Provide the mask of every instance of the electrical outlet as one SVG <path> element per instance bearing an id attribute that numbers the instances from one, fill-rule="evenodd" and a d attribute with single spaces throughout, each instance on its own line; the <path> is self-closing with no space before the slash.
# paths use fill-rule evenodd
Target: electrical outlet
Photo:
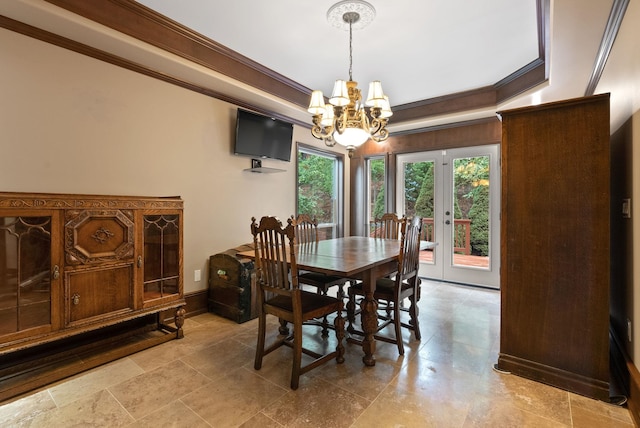
<path id="1" fill-rule="evenodd" d="M 194 273 L 194 281 L 197 282 L 201 281 L 201 270 L 195 270 Z"/>
<path id="2" fill-rule="evenodd" d="M 622 208 L 622 214 L 623 218 L 631 218 L 631 199 L 627 198 L 623 199 Z"/>
<path id="3" fill-rule="evenodd" d="M 627 319 L 627 331 L 628 341 L 631 342 L 632 342 L 632 324 L 630 319 Z"/>

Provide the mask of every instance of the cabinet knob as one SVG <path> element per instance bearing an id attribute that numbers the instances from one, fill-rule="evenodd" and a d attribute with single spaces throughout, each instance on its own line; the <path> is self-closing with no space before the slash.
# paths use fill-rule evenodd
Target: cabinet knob
<path id="1" fill-rule="evenodd" d="M 75 293 L 77 294 L 72 295 L 71 299 L 73 304 L 74 305 L 78 305 L 80 302 L 80 298 L 79 294 Z"/>
<path id="2" fill-rule="evenodd" d="M 139 255 L 137 259 L 137 267 L 140 268 L 142 267 L 142 256 Z"/>
<path id="3" fill-rule="evenodd" d="M 58 265 L 55 265 L 53 268 L 52 277 L 55 281 L 56 280 L 59 278 L 60 274 L 60 270 Z"/>

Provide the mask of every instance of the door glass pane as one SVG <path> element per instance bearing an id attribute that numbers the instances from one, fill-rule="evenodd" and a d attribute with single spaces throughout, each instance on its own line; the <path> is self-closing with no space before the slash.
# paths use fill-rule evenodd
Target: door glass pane
<path id="1" fill-rule="evenodd" d="M 490 169 L 489 156 L 473 157 L 457 158 L 453 160 L 453 199 L 454 227 L 450 228 L 452 235 L 453 264 L 458 266 L 489 267 L 489 209 L 490 205 L 489 194 L 489 175 Z"/>
<path id="2" fill-rule="evenodd" d="M 423 217 L 423 223 L 421 240 L 435 242 L 434 205 L 435 184 L 434 169 L 434 161 L 424 161 L 420 162 L 407 162 L 403 164 L 404 172 L 404 206 L 403 212 L 408 218 L 417 215 Z M 431 250 L 421 251 L 420 262 L 434 264 L 434 252 Z"/>
<path id="3" fill-rule="evenodd" d="M 5 217 L 0 219 L 0 334 L 15 332 L 39 326 L 50 324 L 51 314 L 51 293 L 50 280 L 51 258 L 51 217 Z"/>
<path id="4" fill-rule="evenodd" d="M 339 235 L 338 229 L 341 217 L 341 195 L 340 190 L 342 185 L 340 174 L 340 164 L 335 156 L 310 150 L 298 149 L 298 189 L 297 214 L 306 214 L 318 220 L 318 236 L 320 240 L 334 238 Z"/>

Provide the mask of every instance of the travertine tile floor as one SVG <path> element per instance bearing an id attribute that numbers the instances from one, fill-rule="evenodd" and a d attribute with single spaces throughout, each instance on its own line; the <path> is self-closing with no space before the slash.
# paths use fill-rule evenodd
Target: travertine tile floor
<path id="1" fill-rule="evenodd" d="M 297 391 L 289 390 L 291 353 L 288 347 L 267 356 L 260 371 L 253 370 L 253 361 L 257 321 L 238 324 L 209 313 L 186 320 L 184 339 L 172 341 L 76 376 L 0 406 L 0 427 L 261 427 L 485 427 L 633 427 L 627 409 L 600 402 L 518 377 L 493 371 L 499 348 L 499 292 L 423 280 L 420 320 L 423 336 L 419 343 L 405 331 L 406 355 L 399 358 L 396 346 L 378 342 L 377 363 L 373 368 L 363 366 L 361 348 L 346 343 L 346 361 L 342 366 L 331 362 L 304 375 Z M 319 337 L 311 327 L 306 338 L 311 342 Z M 271 332 L 278 331 L 275 321 Z"/>

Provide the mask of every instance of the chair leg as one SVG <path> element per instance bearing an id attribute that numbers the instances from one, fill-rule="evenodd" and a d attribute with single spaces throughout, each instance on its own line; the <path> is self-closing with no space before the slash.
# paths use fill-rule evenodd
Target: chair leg
<path id="1" fill-rule="evenodd" d="M 293 360 L 291 378 L 291 383 L 290 385 L 292 390 L 298 389 L 299 383 L 299 379 L 301 371 L 302 349 L 302 324 L 298 322 L 299 323 L 294 323 L 293 346 Z"/>
<path id="2" fill-rule="evenodd" d="M 326 314 L 323 318 L 322 323 L 321 337 L 326 338 L 329 336 L 329 327 L 328 318 Z M 317 289 L 319 294 L 326 296 L 328 295 L 328 290 L 326 287 L 321 289 L 319 286 Z"/>
<path id="3" fill-rule="evenodd" d="M 355 332 L 354 331 L 353 323 L 355 322 L 355 296 L 353 293 L 349 292 L 347 306 L 347 316 L 348 324 L 347 331 L 351 333 Z"/>
<path id="4" fill-rule="evenodd" d="M 254 364 L 254 370 L 260 370 L 262 365 L 262 361 L 264 353 L 265 342 L 266 328 L 266 315 L 263 313 L 259 315 L 259 319 L 258 338 L 256 348 L 256 352 Z"/>
<path id="5" fill-rule="evenodd" d="M 336 349 L 337 353 L 336 360 L 339 364 L 344 362 L 345 360 L 344 356 L 345 350 L 343 343 L 343 340 L 345 336 L 345 330 L 344 332 L 345 325 L 345 321 L 341 314 L 342 310 L 339 310 L 336 317 L 334 321 L 334 326 L 338 343 Z"/>
<path id="6" fill-rule="evenodd" d="M 400 355 L 404 355 L 404 348 L 401 328 L 400 307 L 399 302 L 395 302 L 393 305 L 393 321 L 395 329 L 396 340 L 398 349 Z"/>
<path id="7" fill-rule="evenodd" d="M 283 319 L 279 319 L 280 324 L 279 331 L 280 334 L 285 336 L 289 334 L 289 329 L 287 325 L 287 321 Z"/>
<path id="8" fill-rule="evenodd" d="M 328 318 L 326 315 L 323 317 L 322 324 L 321 337 L 326 338 L 329 336 L 329 329 Z"/>
<path id="9" fill-rule="evenodd" d="M 421 334 L 419 326 L 418 315 L 419 312 L 417 304 L 417 300 L 415 295 L 410 297 L 410 304 L 409 311 L 411 324 L 413 328 L 415 337 L 419 341 L 421 338 Z"/>
<path id="10" fill-rule="evenodd" d="M 338 285 L 339 289 L 338 290 L 337 298 L 343 301 L 346 296 L 344 290 L 344 284 L 342 283 Z"/>

